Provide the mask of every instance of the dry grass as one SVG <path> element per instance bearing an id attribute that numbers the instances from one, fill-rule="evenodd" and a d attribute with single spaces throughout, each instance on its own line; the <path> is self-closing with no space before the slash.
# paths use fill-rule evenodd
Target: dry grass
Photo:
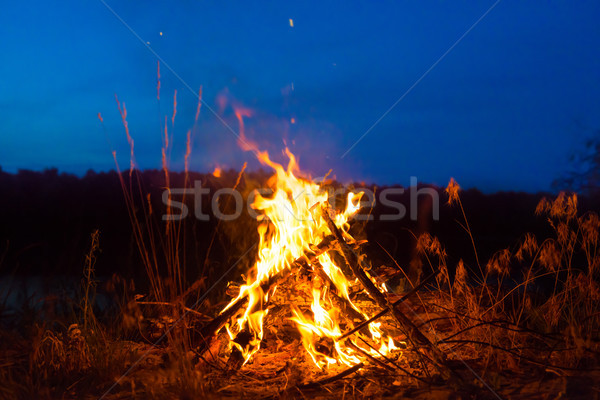
<path id="1" fill-rule="evenodd" d="M 555 236 L 541 240 L 530 234 L 525 234 L 515 249 L 501 249 L 490 259 L 484 269 L 470 267 L 459 261 L 452 280 L 446 260 L 446 254 L 438 240 L 426 234 L 419 238 L 419 249 L 428 261 L 436 260 L 441 271 L 435 295 L 434 307 L 446 313 L 451 328 L 438 334 L 439 342 L 449 353 L 462 354 L 476 353 L 484 362 L 483 378 L 493 380 L 498 371 L 508 370 L 516 374 L 532 367 L 562 375 L 585 371 L 593 371 L 598 367 L 600 308 L 598 237 L 600 222 L 595 213 L 577 214 L 577 196 L 562 193 L 554 200 L 541 200 L 535 213 L 546 218 Z M 475 245 L 456 186 L 451 183 L 448 189 L 451 203 L 460 205 L 464 220 L 461 224 Z"/>
<path id="2" fill-rule="evenodd" d="M 464 359 L 495 391 L 506 389 L 508 375 L 531 376 L 534 381 L 543 382 L 548 373 L 562 377 L 590 373 L 598 369 L 600 310 L 598 235 L 600 221 L 596 213 L 577 214 L 577 196 L 561 194 L 555 199 L 541 201 L 536 212 L 547 220 L 555 234 L 550 238 L 538 238 L 526 233 L 513 249 L 500 249 L 483 267 L 466 265 L 461 259 L 455 267 L 447 264 L 448 257 L 441 242 L 427 233 L 418 237 L 417 247 L 425 263 L 441 270 L 434 288 L 422 294 L 415 307 L 423 307 L 421 326 L 452 359 Z M 122 301 L 118 316 L 108 321 L 95 307 L 94 261 L 100 248 L 99 232 L 93 232 L 89 252 L 85 258 L 81 291 L 72 303 L 73 313 L 60 321 L 45 321 L 40 315 L 36 323 L 11 331 L 3 331 L 0 398 L 98 398 L 111 389 L 106 398 L 138 397 L 176 398 L 219 397 L 219 366 L 200 359 L 194 350 L 200 338 L 194 337 L 195 327 L 205 322 L 197 308 L 186 312 L 185 294 L 201 288 L 196 284 L 186 284 L 170 298 L 159 297 L 140 299 L 131 284 L 116 276 L 111 281 L 111 287 Z M 413 388 L 421 387 L 422 383 L 413 377 L 427 380 L 429 372 L 419 362 L 410 369 L 412 376 L 387 371 L 387 378 Z M 377 395 L 376 391 L 346 387 L 348 381 L 344 380 L 344 389 L 355 398 Z M 462 209 L 464 220 L 461 224 L 475 246 L 476 241 Z M 453 203 L 461 205 L 457 188 L 450 197 Z M 388 388 L 378 394 L 385 397 L 391 392 Z M 410 359 L 410 350 L 406 351 L 406 360 Z M 148 279 L 160 279 L 150 274 Z M 163 341 L 154 345 L 166 333 Z"/>

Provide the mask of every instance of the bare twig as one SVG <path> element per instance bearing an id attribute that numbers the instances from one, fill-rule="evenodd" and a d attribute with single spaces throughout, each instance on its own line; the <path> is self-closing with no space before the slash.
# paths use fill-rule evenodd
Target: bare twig
<path id="1" fill-rule="evenodd" d="M 440 270 L 436 270 L 415 287 L 393 303 L 390 305 L 393 307 L 397 306 L 426 285 L 436 276 L 439 271 Z M 390 308 L 386 308 L 380 312 L 369 319 L 363 322 L 357 326 L 353 329 L 345 333 L 337 339 L 338 341 L 346 338 L 353 334 L 359 330 L 380 318 L 385 315 L 390 311 Z"/>
<path id="2" fill-rule="evenodd" d="M 405 331 L 409 340 L 415 345 L 420 344 L 426 348 L 435 362 L 436 367 L 445 379 L 453 377 L 460 382 L 462 379 L 447 363 L 445 354 L 440 351 L 415 325 L 405 314 L 390 304 L 386 296 L 381 292 L 367 275 L 361 267 L 358 257 L 344 240 L 342 233 L 330 217 L 328 208 L 322 206 L 322 214 L 325 219 L 330 230 L 337 240 L 339 246 L 346 262 L 356 277 L 361 283 L 371 298 L 381 307 L 385 309 L 389 309 L 394 317 Z"/>
<path id="3" fill-rule="evenodd" d="M 349 375 L 350 375 L 364 367 L 364 363 L 360 362 L 362 363 L 357 364 L 350 368 L 345 370 L 338 374 L 328 378 L 302 385 L 295 387 L 300 390 L 307 389 L 311 389 L 315 388 L 332 383 Z"/>

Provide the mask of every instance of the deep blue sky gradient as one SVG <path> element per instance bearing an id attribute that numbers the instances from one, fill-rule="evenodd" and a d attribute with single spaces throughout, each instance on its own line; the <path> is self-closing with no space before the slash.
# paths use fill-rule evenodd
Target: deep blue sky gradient
<path id="1" fill-rule="evenodd" d="M 252 108 L 256 115 L 247 121 L 248 135 L 279 159 L 285 142 L 299 156 L 301 165 L 317 177 L 331 168 L 340 180 L 408 184 L 411 174 L 421 181 L 445 185 L 452 175 L 464 187 L 478 187 L 484 191 L 509 190 L 548 190 L 552 181 L 569 168 L 568 158 L 600 124 L 600 1 L 532 1 L 504 0 L 342 160 L 341 155 L 491 6 L 493 1 L 272 2 L 144 1 L 106 1 L 193 89 L 203 86 L 203 99 L 234 128 L 238 128 L 231 106 L 219 111 L 218 97 Z M 160 168 L 163 117 L 171 117 L 173 91 L 178 90 L 178 110 L 173 133 L 172 168 L 182 168 L 186 131 L 192 128 L 197 100 L 163 65 L 160 103 L 156 98 L 156 58 L 98 0 L 50 2 L 5 2 L 0 17 L 0 120 L 0 165 L 5 170 L 52 168 L 82 174 L 88 169 L 107 170 L 114 168 L 110 147 L 116 150 L 121 167 L 127 168 L 129 150 L 113 94 L 126 104 L 139 167 Z M 206 172 L 217 166 L 239 168 L 246 160 L 256 167 L 252 154 L 239 150 L 234 135 L 204 107 L 195 132 L 191 168 Z M 102 112 L 104 127 L 95 116 Z"/>

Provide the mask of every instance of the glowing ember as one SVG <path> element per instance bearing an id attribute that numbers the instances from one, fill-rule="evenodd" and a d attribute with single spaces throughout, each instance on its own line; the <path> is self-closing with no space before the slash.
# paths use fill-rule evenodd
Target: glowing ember
<path id="1" fill-rule="evenodd" d="M 212 174 L 213 174 L 214 177 L 219 178 L 221 177 L 222 171 L 220 167 L 218 166 L 216 166 Z"/>

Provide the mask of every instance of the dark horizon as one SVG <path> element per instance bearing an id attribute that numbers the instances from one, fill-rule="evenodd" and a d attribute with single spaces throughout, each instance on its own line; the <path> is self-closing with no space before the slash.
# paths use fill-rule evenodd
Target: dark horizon
<path id="1" fill-rule="evenodd" d="M 91 168 L 81 172 L 74 172 L 62 170 L 57 167 L 45 167 L 37 169 L 27 168 L 21 168 L 11 171 L 4 168 L 0 164 L 0 173 L 5 173 L 13 176 L 17 176 L 21 173 L 27 173 L 31 172 L 41 175 L 48 172 L 56 172 L 57 175 L 63 175 L 83 179 L 89 174 L 116 174 L 118 173 L 116 168 L 101 170 L 96 170 Z M 462 191 L 474 191 L 482 193 L 484 195 L 509 194 L 513 193 L 515 194 L 542 195 L 553 196 L 562 191 L 569 193 L 573 190 L 562 188 L 534 191 L 518 190 L 511 189 L 487 191 L 477 187 L 466 187 L 462 185 L 460 181 L 457 181 Z M 398 182 L 381 184 L 377 182 L 367 181 L 342 181 L 334 179 L 337 182 L 343 185 L 353 185 L 357 187 L 395 187 L 410 188 L 411 184 Z M 252 174 L 263 174 L 272 175 L 272 171 L 269 171 L 268 167 L 262 166 L 255 168 L 247 168 L 245 172 Z M 417 176 L 418 187 L 424 186 L 433 187 L 443 190 L 447 185 L 442 185 L 430 182 L 420 181 Z M 150 172 L 164 174 L 163 170 L 159 167 L 154 168 L 134 169 L 142 173 Z M 189 173 L 205 176 L 212 176 L 215 171 L 204 171 L 190 170 Z M 232 173 L 239 174 L 239 169 L 231 168 L 220 170 L 224 173 Z M 186 172 L 181 169 L 179 170 L 169 169 L 169 174 L 182 174 Z M 129 167 L 120 169 L 120 174 L 128 174 Z M 583 192 L 578 195 L 585 195 Z"/>
<path id="2" fill-rule="evenodd" d="M 24 170 L 19 174 L 11 174 L 0 170 L 0 185 L 7 194 L 0 199 L 0 215 L 4 221 L 0 235 L 6 265 L 12 266 L 21 274 L 41 273 L 54 274 L 80 274 L 81 258 L 86 250 L 90 233 L 96 229 L 100 231 L 103 254 L 96 268 L 105 276 L 127 264 L 131 274 L 142 269 L 140 260 L 133 257 L 130 250 L 132 230 L 127 209 L 132 206 L 128 191 L 139 184 L 144 194 L 135 199 L 135 209 L 143 214 L 148 202 L 152 202 L 153 212 L 145 217 L 157 219 L 157 227 L 165 227 L 160 215 L 165 215 L 167 208 L 164 202 L 165 179 L 163 170 L 145 170 L 131 177 L 126 169 L 122 174 L 126 187 L 122 187 L 116 171 L 88 174 L 82 177 L 51 169 L 40 172 Z M 456 235 L 456 221 L 461 210 L 448 204 L 448 196 L 444 188 L 420 183 L 413 201 L 414 187 L 405 187 L 403 192 L 393 191 L 382 197 L 387 188 L 378 186 L 373 204 L 367 195 L 364 212 L 375 217 L 369 224 L 364 233 L 377 241 L 387 241 L 390 232 L 399 240 L 401 249 L 395 256 L 399 262 L 407 264 L 415 242 L 406 229 L 421 232 L 424 228 L 448 245 L 450 254 L 462 254 L 465 262 L 476 263 L 469 254 L 471 243 L 466 235 Z M 512 245 L 526 232 L 544 233 L 547 220 L 535 214 L 536 205 L 546 195 L 542 193 L 504 192 L 485 194 L 475 189 L 460 191 L 472 227 L 481 240 L 477 249 L 484 259 L 500 248 Z M 195 251 L 204 251 L 209 240 L 198 239 L 211 234 L 219 224 L 214 208 L 213 197 L 221 188 L 232 188 L 240 173 L 229 169 L 218 178 L 212 175 L 191 172 L 186 187 L 193 191 L 187 195 L 187 204 L 190 212 L 184 219 L 188 222 L 189 236 L 197 239 L 188 243 Z M 264 187 L 271 174 L 267 172 L 257 173 L 248 171 L 239 183 L 241 194 L 255 187 Z M 256 224 L 245 214 L 234 222 L 239 234 L 256 234 Z M 582 212 L 600 210 L 599 197 L 590 198 L 582 197 L 579 203 Z M 184 173 L 177 173 L 170 176 L 170 190 L 184 187 Z M 195 213 L 196 205 L 201 203 L 202 214 L 210 215 L 209 219 L 199 219 Z M 433 208 L 426 206 L 433 192 L 422 189 L 432 187 L 436 198 Z M 210 191 L 198 194 L 192 190 L 199 178 L 202 189 Z M 404 207 L 404 214 L 397 217 L 398 205 Z M 183 201 L 182 195 L 172 194 L 174 201 Z M 373 187 L 365 185 L 356 189 L 368 191 Z M 173 208 L 172 213 L 179 214 L 181 209 Z M 340 187 L 333 182 L 326 187 Z M 377 253 L 379 247 L 373 246 L 372 250 Z M 250 204 L 245 204 L 241 209 L 246 210 Z M 202 200 L 195 203 L 199 194 Z M 226 255 L 226 245 L 222 250 Z"/>

